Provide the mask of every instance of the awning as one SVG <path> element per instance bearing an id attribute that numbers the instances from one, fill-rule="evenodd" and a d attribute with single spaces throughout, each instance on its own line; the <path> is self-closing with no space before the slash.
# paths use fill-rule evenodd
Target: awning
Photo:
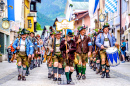
<path id="1" fill-rule="evenodd" d="M 126 34 L 130 33 L 130 28 L 128 28 L 124 33 L 124 35 L 128 35 Z"/>

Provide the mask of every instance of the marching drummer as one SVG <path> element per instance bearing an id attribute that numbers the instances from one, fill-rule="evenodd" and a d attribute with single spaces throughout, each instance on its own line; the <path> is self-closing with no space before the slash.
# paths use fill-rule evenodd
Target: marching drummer
<path id="1" fill-rule="evenodd" d="M 110 78 L 109 71 L 110 71 L 110 67 L 107 59 L 106 52 L 107 51 L 104 51 L 106 48 L 115 46 L 119 45 L 116 43 L 116 41 L 115 37 L 111 34 L 109 32 L 109 25 L 107 24 L 103 26 L 103 33 L 100 33 L 97 37 L 96 44 L 100 49 L 101 60 L 102 70 L 102 74 L 101 78 L 104 78 L 105 76 L 105 72 L 106 74 L 106 78 Z"/>

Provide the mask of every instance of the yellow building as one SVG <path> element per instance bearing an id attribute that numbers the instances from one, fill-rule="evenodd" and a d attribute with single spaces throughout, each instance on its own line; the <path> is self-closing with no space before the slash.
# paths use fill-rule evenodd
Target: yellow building
<path id="1" fill-rule="evenodd" d="M 25 18 L 24 24 L 25 22 L 24 28 L 28 28 L 26 29 L 29 30 L 31 32 L 36 32 L 36 26 L 37 20 L 37 16 L 36 3 L 41 3 L 41 0 L 25 0 L 24 4 L 25 2 L 24 11 L 25 11 L 24 14 L 24 20 Z"/>
<path id="2" fill-rule="evenodd" d="M 24 7 L 24 20 L 25 24 L 24 22 L 24 28 L 25 28 L 31 32 L 34 32 L 34 19 L 32 15 L 30 13 L 30 6 L 31 0 L 25 0 L 24 3 L 25 4 Z"/>

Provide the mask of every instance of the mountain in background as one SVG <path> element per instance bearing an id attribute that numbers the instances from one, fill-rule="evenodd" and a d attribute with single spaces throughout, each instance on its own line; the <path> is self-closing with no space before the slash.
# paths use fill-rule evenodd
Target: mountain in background
<path id="1" fill-rule="evenodd" d="M 49 25 L 52 26 L 56 17 L 65 17 L 65 16 L 64 12 L 67 0 L 41 0 L 41 3 L 38 3 L 37 6 L 37 12 L 38 10 L 37 15 L 37 20 L 39 23 L 40 24 L 41 24 L 42 29 L 45 25 Z M 73 1 L 84 2 L 82 1 L 88 2 L 88 0 L 71 0 Z"/>

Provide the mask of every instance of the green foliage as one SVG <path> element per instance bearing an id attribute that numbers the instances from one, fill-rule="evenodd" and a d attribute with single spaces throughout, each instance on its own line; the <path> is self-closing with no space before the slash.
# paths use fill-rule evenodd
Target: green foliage
<path id="1" fill-rule="evenodd" d="M 73 4 L 70 4 L 71 7 L 73 7 Z"/>
<path id="2" fill-rule="evenodd" d="M 43 30 L 41 27 L 41 26 L 37 21 L 36 26 L 36 30 Z"/>
<path id="3" fill-rule="evenodd" d="M 78 26 L 77 30 L 78 29 L 79 31 L 82 26 Z"/>

